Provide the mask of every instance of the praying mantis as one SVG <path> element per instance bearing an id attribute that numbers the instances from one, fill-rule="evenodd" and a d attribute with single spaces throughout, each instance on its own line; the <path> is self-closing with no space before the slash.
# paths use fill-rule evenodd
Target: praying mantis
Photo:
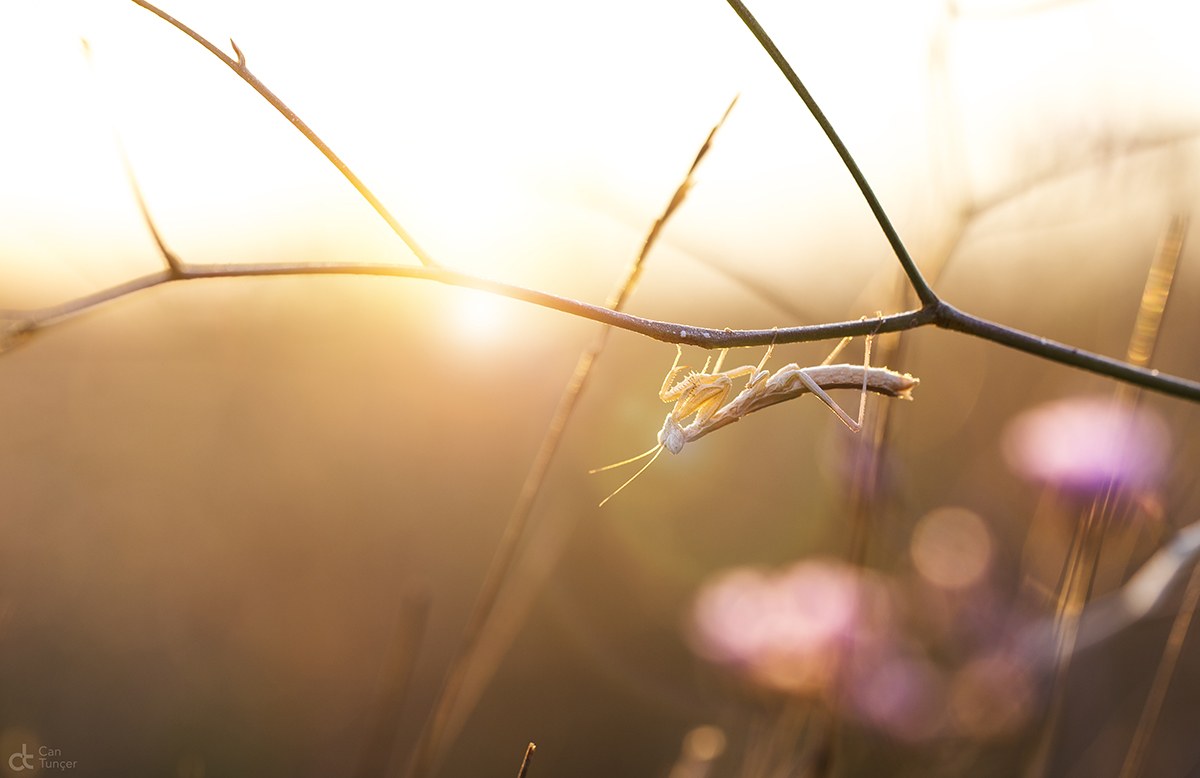
<path id="1" fill-rule="evenodd" d="M 801 368 L 795 363 L 786 364 L 772 375 L 765 367 L 775 346 L 771 344 L 757 366 L 746 365 L 727 371 L 720 370 L 729 349 L 722 349 L 710 374 L 708 359 L 700 372 L 692 372 L 673 385 L 677 375 L 688 367 L 679 365 L 683 348 L 678 346 L 675 360 L 662 385 L 658 396 L 664 402 L 675 402 L 657 436 L 657 444 L 645 453 L 589 472 L 596 473 L 622 466 L 650 456 L 651 460 L 599 504 L 604 505 L 644 472 L 665 449 L 677 455 L 684 446 L 753 412 L 810 392 L 823 401 L 852 432 L 861 430 L 866 408 L 866 394 L 868 390 L 896 398 L 912 400 L 911 392 L 919 383 L 919 379 L 887 369 L 869 366 L 873 334 L 867 334 L 863 365 L 830 364 L 852 338 L 843 338 L 821 365 Z M 857 388 L 861 389 L 858 419 L 851 418 L 824 390 L 836 388 Z M 725 402 L 733 390 L 733 379 L 749 375 L 745 386 L 732 400 Z"/>

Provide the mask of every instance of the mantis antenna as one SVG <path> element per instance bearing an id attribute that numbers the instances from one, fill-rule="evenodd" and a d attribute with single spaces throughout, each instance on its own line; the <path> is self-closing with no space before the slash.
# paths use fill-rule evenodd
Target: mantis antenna
<path id="1" fill-rule="evenodd" d="M 824 402 L 852 432 L 861 430 L 865 414 L 867 390 L 904 399 L 911 399 L 911 391 L 919 382 L 917 378 L 883 368 L 869 367 L 873 334 L 866 335 L 863 366 L 830 364 L 852 338 L 844 337 L 819 366 L 802 368 L 794 363 L 786 365 L 772 375 L 764 367 L 774 349 L 771 345 L 757 367 L 747 365 L 726 371 L 719 370 L 728 350 L 721 350 L 712 373 L 708 373 L 709 359 L 700 373 L 692 372 L 672 386 L 677 374 L 689 368 L 678 366 L 683 350 L 678 347 L 676 358 L 663 383 L 658 396 L 665 402 L 675 402 L 658 434 L 658 444 L 642 454 L 589 472 L 593 474 L 651 457 L 635 474 L 601 502 L 601 507 L 650 467 L 665 448 L 676 454 L 688 443 L 762 408 L 811 392 Z M 826 393 L 825 388 L 860 388 L 858 420 L 851 417 Z M 733 390 L 733 378 L 748 376 L 746 385 L 733 399 L 726 402 Z M 691 417 L 695 418 L 686 426 L 682 423 Z"/>

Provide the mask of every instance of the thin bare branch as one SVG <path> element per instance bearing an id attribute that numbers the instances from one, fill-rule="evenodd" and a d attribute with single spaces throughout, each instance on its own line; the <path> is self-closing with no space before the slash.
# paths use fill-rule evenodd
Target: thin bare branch
<path id="1" fill-rule="evenodd" d="M 940 301 L 934 306 L 868 320 L 856 320 L 778 329 L 734 330 L 710 328 L 645 319 L 602 307 L 441 267 L 402 266 L 381 264 L 289 263 L 217 265 L 184 265 L 176 276 L 167 271 L 144 276 L 56 306 L 30 310 L 0 310 L 0 318 L 35 327 L 43 327 L 127 294 L 168 282 L 208 278 L 295 275 L 360 275 L 416 278 L 485 291 L 607 324 L 664 342 L 715 349 L 820 341 L 851 336 L 904 331 L 930 325 L 961 332 L 1041 357 L 1173 396 L 1200 402 L 1200 383 L 1142 368 L 972 316 Z"/>
<path id="2" fill-rule="evenodd" d="M 110 129 L 129 185 L 145 225 L 150 233 L 167 267 L 173 274 L 177 274 L 182 266 L 182 262 L 166 245 L 150 213 L 131 162 L 115 121 L 109 116 Z M 90 45 L 86 39 L 81 39 L 84 58 L 94 81 L 99 81 L 91 51 Z"/>
<path id="3" fill-rule="evenodd" d="M 96 292 L 55 305 L 37 309 L 0 309 L 0 319 L 17 322 L 31 329 L 38 329 L 55 324 L 95 307 L 142 290 L 170 282 L 175 279 L 169 269 L 165 269 L 129 280 Z"/>
<path id="4" fill-rule="evenodd" d="M 1194 401 L 1200 401 L 1200 383 L 1175 377 L 1069 346 L 985 320 L 963 312 L 941 301 L 934 323 L 939 327 L 968 334 L 1057 362 L 1121 380 L 1131 384 L 1166 394 Z"/>
<path id="5" fill-rule="evenodd" d="M 1170 377 L 1113 359 L 1093 354 L 984 320 L 958 310 L 940 300 L 926 282 L 855 161 L 811 95 L 763 28 L 740 0 L 726 0 L 755 36 L 800 97 L 824 131 L 857 184 L 894 251 L 925 310 L 936 309 L 932 323 L 939 327 L 966 333 L 1055 361 L 1119 379 L 1135 385 L 1200 402 L 1200 383 Z"/>
<path id="6" fill-rule="evenodd" d="M 422 279 L 491 293 L 599 322 L 665 342 L 709 348 L 741 347 L 818 341 L 877 332 L 884 333 L 904 330 L 934 322 L 933 309 L 916 310 L 877 319 L 852 321 L 778 329 L 736 330 L 709 328 L 646 319 L 595 305 L 442 267 L 435 268 L 377 263 L 304 263 L 184 264 L 180 274 L 174 278 L 164 272 L 151 274 L 61 304 L 40 309 L 0 309 L 0 319 L 23 321 L 38 327 L 51 325 L 101 304 L 140 290 L 175 280 L 182 281 L 213 278 L 310 275 L 357 275 Z"/>
<path id="7" fill-rule="evenodd" d="M 808 108 L 834 147 L 858 186 L 903 268 L 923 306 L 930 306 L 938 303 L 938 297 L 926 281 L 910 255 L 864 175 L 835 130 L 793 69 L 755 18 L 740 0 L 726 0 L 754 35 Z"/>
<path id="8" fill-rule="evenodd" d="M 155 14 L 199 43 L 216 56 L 260 94 L 299 130 L 313 145 L 317 147 L 370 204 L 404 242 L 423 265 L 430 267 L 441 266 L 417 242 L 374 194 L 312 129 L 246 67 L 246 60 L 242 51 L 231 38 L 230 43 L 238 57 L 235 61 L 197 32 L 145 0 L 131 0 L 136 4 Z"/>

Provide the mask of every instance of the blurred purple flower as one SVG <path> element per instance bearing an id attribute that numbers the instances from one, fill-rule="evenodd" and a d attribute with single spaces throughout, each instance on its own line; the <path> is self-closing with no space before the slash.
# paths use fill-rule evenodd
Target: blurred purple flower
<path id="1" fill-rule="evenodd" d="M 846 565 L 824 561 L 804 561 L 781 574 L 772 575 L 746 568 L 726 572 L 703 587 L 697 596 L 693 611 L 692 642 L 696 652 L 709 660 L 735 668 L 765 686 L 794 693 L 819 693 L 828 685 L 839 651 L 850 640 L 864 640 L 862 613 L 881 601 L 879 583 L 863 577 L 860 570 Z"/>
<path id="2" fill-rule="evenodd" d="M 1029 669 L 1016 657 L 999 651 L 975 658 L 957 671 L 951 683 L 949 706 L 952 718 L 960 734 L 974 738 L 1006 737 L 1020 731 L 1030 720 L 1037 702 L 1035 685 Z"/>
<path id="3" fill-rule="evenodd" d="M 1010 467 L 1023 476 L 1055 486 L 1070 492 L 1090 494 L 1105 489 L 1111 481 L 1117 487 L 1138 490 L 1152 488 L 1158 483 L 1165 469 L 1170 441 L 1166 425 L 1158 415 L 1146 409 L 1130 409 L 1103 398 L 1073 398 L 1046 404 L 1020 415 L 1009 424 L 1004 436 L 1004 455 Z"/>
<path id="4" fill-rule="evenodd" d="M 945 726 L 946 686 L 942 673 L 932 664 L 922 657 L 897 653 L 860 666 L 852 682 L 852 700 L 856 714 L 881 730 L 897 738 L 912 742 L 929 739 L 937 735 Z"/>

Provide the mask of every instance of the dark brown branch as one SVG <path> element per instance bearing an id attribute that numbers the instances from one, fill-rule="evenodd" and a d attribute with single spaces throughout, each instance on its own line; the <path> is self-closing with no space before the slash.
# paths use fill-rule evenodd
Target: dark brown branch
<path id="1" fill-rule="evenodd" d="M 1179 378 L 1065 345 L 1048 339 L 1023 332 L 970 315 L 943 302 L 938 304 L 935 325 L 941 328 L 965 333 L 1060 363 L 1110 377 L 1162 393 L 1200 402 L 1200 383 Z"/>
<path id="2" fill-rule="evenodd" d="M 855 181 L 891 246 L 923 306 L 929 306 L 938 302 L 938 297 L 926 281 L 907 250 L 878 199 L 847 148 L 816 102 L 793 69 L 755 18 L 740 0 L 726 0 L 754 35 L 810 111 L 832 144 Z"/>
<path id="3" fill-rule="evenodd" d="M 873 319 L 774 329 L 742 330 L 715 329 L 646 319 L 598 306 L 445 268 L 367 264 L 278 263 L 222 265 L 183 265 L 178 274 L 160 271 L 60 305 L 36 310 L 0 310 L 0 319 L 20 322 L 23 327 L 42 327 L 130 293 L 169 282 L 208 278 L 293 275 L 361 275 L 417 278 L 489 292 L 599 322 L 665 342 L 710 348 L 730 348 L 819 341 L 850 336 L 904 331 L 930 325 L 961 332 L 1061 363 L 1173 396 L 1200 402 L 1200 383 L 1135 366 L 978 318 L 940 301 L 937 305 Z"/>
<path id="4" fill-rule="evenodd" d="M 698 327 L 642 318 L 595 305 L 442 267 L 436 268 L 369 263 L 247 263 L 243 264 L 207 265 L 184 264 L 176 276 L 162 270 L 56 306 L 29 310 L 0 310 L 0 319 L 24 322 L 35 327 L 48 326 L 101 304 L 140 290 L 169 282 L 216 278 L 296 275 L 355 275 L 415 278 L 478 290 L 526 302 L 613 326 L 665 342 L 711 348 L 741 347 L 816 341 L 862 335 L 876 331 L 883 333 L 904 330 L 933 322 L 932 310 L 920 310 L 874 319 L 775 329 L 735 330 Z"/>

